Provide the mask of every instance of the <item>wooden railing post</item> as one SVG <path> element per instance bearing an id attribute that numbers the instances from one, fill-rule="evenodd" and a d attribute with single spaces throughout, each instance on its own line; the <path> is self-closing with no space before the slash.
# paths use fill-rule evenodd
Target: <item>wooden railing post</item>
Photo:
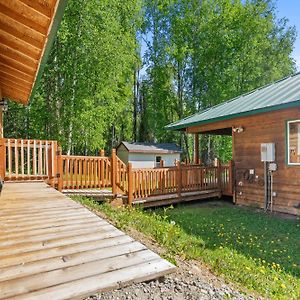
<path id="1" fill-rule="evenodd" d="M 101 187 L 104 187 L 105 186 L 104 177 L 104 159 L 101 159 L 100 163 L 99 178 L 99 185 L 100 183 Z M 104 149 L 101 149 L 99 154 L 101 158 L 105 156 L 105 152 Z"/>
<path id="2" fill-rule="evenodd" d="M 195 133 L 194 136 L 194 164 L 198 164 L 199 162 L 199 133 Z"/>
<path id="3" fill-rule="evenodd" d="M 47 155 L 48 159 L 47 166 L 44 167 L 47 167 L 48 181 L 49 185 L 53 187 L 54 187 L 54 180 L 52 164 L 53 160 L 52 153 L 52 149 L 53 145 L 51 142 L 48 149 L 48 142 L 46 142 L 46 147 Z"/>
<path id="4" fill-rule="evenodd" d="M 105 156 L 105 152 L 104 149 L 101 149 L 99 153 L 100 158 L 101 157 L 104 157 Z"/>
<path id="5" fill-rule="evenodd" d="M 132 206 L 133 196 L 133 178 L 132 167 L 132 163 L 129 162 L 127 166 L 128 183 L 128 205 L 131 206 Z"/>
<path id="6" fill-rule="evenodd" d="M 178 197 L 181 197 L 182 183 L 182 173 L 181 162 L 179 161 L 177 161 L 177 191 Z"/>
<path id="7" fill-rule="evenodd" d="M 216 159 L 217 175 L 217 186 L 220 191 L 222 191 L 222 168 L 220 159 Z"/>
<path id="8" fill-rule="evenodd" d="M 111 162 L 111 179 L 112 193 L 113 195 L 117 194 L 116 176 L 117 168 L 116 151 L 115 149 L 112 149 Z"/>
<path id="9" fill-rule="evenodd" d="M 160 160 L 160 166 L 161 168 L 164 167 L 164 160 Z"/>
<path id="10" fill-rule="evenodd" d="M 59 145 L 57 152 L 57 168 L 58 186 L 58 191 L 62 192 L 63 188 L 63 168 L 62 153 L 62 149 Z"/>
<path id="11" fill-rule="evenodd" d="M 229 192 L 232 196 L 233 194 L 233 181 L 234 183 L 233 176 L 233 169 L 234 163 L 233 165 L 233 160 L 230 160 L 229 163 L 229 169 L 228 173 L 229 171 L 228 178 L 229 176 L 228 181 Z"/>
<path id="12" fill-rule="evenodd" d="M 6 149 L 5 140 L 6 139 L 2 138 L 0 140 L 0 179 L 3 180 L 5 179 L 6 171 Z"/>

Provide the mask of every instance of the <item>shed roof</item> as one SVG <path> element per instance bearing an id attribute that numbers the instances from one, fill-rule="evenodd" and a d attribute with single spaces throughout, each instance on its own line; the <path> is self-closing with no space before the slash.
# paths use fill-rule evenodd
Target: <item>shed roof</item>
<path id="1" fill-rule="evenodd" d="M 37 82 L 41 76 L 44 66 L 63 14 L 64 9 L 66 5 L 67 0 L 45 0 L 41 1 L 25 0 L 0 0 L 0 91 L 3 97 L 25 104 L 27 104 L 36 87 Z"/>
<path id="2" fill-rule="evenodd" d="M 254 115 L 259 113 L 268 112 L 293 107 L 300 106 L 300 72 L 299 72 L 290 76 L 247 93 L 220 104 L 199 112 L 193 115 L 166 126 L 167 129 L 175 130 L 179 130 L 198 125 L 211 123 L 224 120 L 232 119 L 245 116 Z"/>
<path id="3" fill-rule="evenodd" d="M 118 149 L 122 144 L 129 151 L 127 152 L 136 153 L 154 153 L 158 154 L 171 153 L 180 153 L 183 151 L 176 144 L 172 143 L 152 143 L 132 142 L 128 142 L 124 141 L 123 140 L 117 148 Z"/>

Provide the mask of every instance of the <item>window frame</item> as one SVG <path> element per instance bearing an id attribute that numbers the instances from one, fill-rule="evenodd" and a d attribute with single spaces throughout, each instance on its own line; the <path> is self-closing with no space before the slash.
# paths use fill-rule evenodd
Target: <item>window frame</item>
<path id="1" fill-rule="evenodd" d="M 162 156 L 160 155 L 155 155 L 155 166 L 158 167 L 159 167 L 162 159 Z M 159 162 L 158 160 L 157 162 L 157 158 L 160 158 Z"/>
<path id="2" fill-rule="evenodd" d="M 290 126 L 288 126 L 292 123 L 299 123 L 298 126 L 299 129 L 300 127 L 300 119 L 294 119 L 286 121 L 286 165 L 289 166 L 293 166 L 300 167 L 300 162 L 295 162 L 297 163 L 290 162 Z M 298 148 L 300 145 L 300 133 L 298 129 Z M 298 149 L 298 153 L 300 150 L 300 149 Z"/>

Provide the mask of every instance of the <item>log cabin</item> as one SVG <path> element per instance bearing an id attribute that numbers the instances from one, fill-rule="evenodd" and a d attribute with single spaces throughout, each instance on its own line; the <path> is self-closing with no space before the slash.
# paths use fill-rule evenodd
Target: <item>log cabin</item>
<path id="1" fill-rule="evenodd" d="M 232 136 L 233 177 L 233 201 L 237 204 L 262 208 L 279 212 L 300 215 L 300 72 L 225 102 L 202 111 L 184 119 L 178 121 L 167 126 L 171 130 L 183 131 L 194 135 L 195 147 L 195 160 L 199 160 L 199 135 L 203 134 L 222 135 Z"/>

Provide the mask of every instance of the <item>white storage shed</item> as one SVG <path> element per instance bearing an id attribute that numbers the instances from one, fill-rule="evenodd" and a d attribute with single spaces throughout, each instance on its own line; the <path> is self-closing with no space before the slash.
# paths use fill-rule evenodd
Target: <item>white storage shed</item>
<path id="1" fill-rule="evenodd" d="M 154 144 L 156 143 L 149 143 L 133 142 L 131 143 L 122 141 L 117 148 L 117 156 L 125 163 L 131 162 L 133 168 L 150 168 L 159 167 L 162 159 L 165 166 L 174 166 L 176 162 L 180 160 L 180 156 L 182 151 L 176 144 L 168 143 Z"/>

